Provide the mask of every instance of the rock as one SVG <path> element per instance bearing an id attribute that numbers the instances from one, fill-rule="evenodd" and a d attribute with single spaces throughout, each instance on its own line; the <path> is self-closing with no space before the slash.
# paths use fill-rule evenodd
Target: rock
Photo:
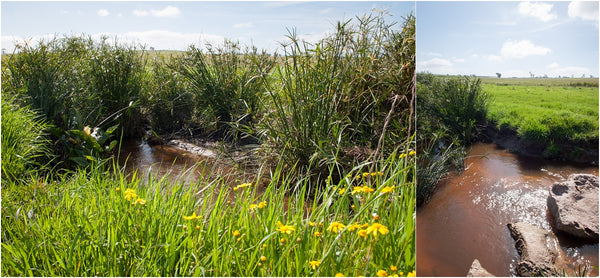
<path id="1" fill-rule="evenodd" d="M 202 156 L 210 158 L 216 158 L 217 154 L 211 150 L 207 148 L 201 147 L 190 143 L 184 142 L 180 140 L 170 140 L 169 144 L 181 149 L 199 156 Z"/>
<path id="2" fill-rule="evenodd" d="M 566 181 L 554 184 L 547 200 L 548 209 L 554 218 L 557 230 L 562 231 L 574 236 L 587 239 L 598 240 L 599 232 L 598 222 L 599 208 L 599 185 L 597 176 L 584 174 L 575 174 L 569 176 Z"/>
<path id="3" fill-rule="evenodd" d="M 475 259 L 472 264 L 470 269 L 467 275 L 467 277 L 496 277 L 490 273 L 485 269 L 481 266 L 480 262 L 476 259 Z"/>
<path id="4" fill-rule="evenodd" d="M 527 223 L 520 222 L 513 224 L 511 223 L 507 224 L 510 231 L 511 235 L 515 241 L 515 246 L 520 256 L 520 260 L 517 264 L 517 273 L 521 276 L 527 277 L 536 276 L 558 276 L 565 267 L 565 262 L 561 259 L 565 257 L 559 246 L 558 240 L 552 231 L 545 231 L 537 227 Z"/>

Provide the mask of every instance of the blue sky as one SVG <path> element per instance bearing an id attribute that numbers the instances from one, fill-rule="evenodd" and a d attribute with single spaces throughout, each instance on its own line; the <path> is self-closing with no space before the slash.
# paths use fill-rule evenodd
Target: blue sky
<path id="1" fill-rule="evenodd" d="M 402 17 L 415 10 L 415 1 L 393 2 L 210 2 L 166 2 L 144 1 L 122 2 L 35 2 L 1 1 L 1 24 L 2 48 L 10 53 L 14 48 L 13 41 L 37 40 L 54 36 L 85 34 L 96 38 L 102 36 L 117 37 L 119 41 L 134 41 L 145 44 L 147 48 L 185 50 L 191 43 L 201 47 L 205 43 L 221 44 L 224 38 L 237 40 L 247 45 L 251 44 L 271 52 L 275 51 L 288 33 L 286 28 L 296 28 L 298 36 L 313 43 L 335 29 L 334 25 L 337 21 L 344 20 L 370 13 L 373 9 L 386 10 L 390 13 L 389 22 L 400 22 Z"/>
<path id="2" fill-rule="evenodd" d="M 531 73 L 537 76 L 555 77 L 559 76 L 579 77 L 592 75 L 598 78 L 599 56 L 598 2 L 524 2 L 417 2 L 416 14 L 417 24 L 417 71 L 427 71 L 432 73 L 489 76 L 494 76 L 498 72 L 504 77 L 529 77 Z"/>

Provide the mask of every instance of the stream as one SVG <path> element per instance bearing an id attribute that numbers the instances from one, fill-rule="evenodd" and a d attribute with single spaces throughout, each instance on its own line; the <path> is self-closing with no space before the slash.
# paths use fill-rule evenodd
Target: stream
<path id="1" fill-rule="evenodd" d="M 417 209 L 417 275 L 422 276 L 466 276 L 474 259 L 478 259 L 483 267 L 496 276 L 516 276 L 515 268 L 519 257 L 506 224 L 510 222 L 526 222 L 547 230 L 551 230 L 546 202 L 550 190 L 553 184 L 567 178 L 570 174 L 583 173 L 598 175 L 598 167 L 581 166 L 516 155 L 494 144 L 476 143 L 471 147 L 466 163 L 466 170 L 462 173 L 452 175 L 438 185 L 430 200 Z M 563 235 L 557 234 L 561 247 L 568 257 L 567 261 L 576 268 L 577 265 L 598 266 L 598 244 L 580 244 L 574 240 Z M 598 269 L 590 269 L 587 275 L 598 276 Z"/>

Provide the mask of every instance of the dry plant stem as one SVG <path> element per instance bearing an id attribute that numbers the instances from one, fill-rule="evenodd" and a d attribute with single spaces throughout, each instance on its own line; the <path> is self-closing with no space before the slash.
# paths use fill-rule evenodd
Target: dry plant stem
<path id="1" fill-rule="evenodd" d="M 376 163 L 380 148 L 382 147 L 385 135 L 386 130 L 392 113 L 393 113 L 398 97 L 398 95 L 394 95 L 392 104 L 390 109 L 386 117 L 386 119 L 384 125 L 382 129 L 382 133 L 378 141 L 378 145 L 374 154 L 373 159 L 373 163 L 370 168 L 370 172 L 373 172 L 374 167 Z"/>

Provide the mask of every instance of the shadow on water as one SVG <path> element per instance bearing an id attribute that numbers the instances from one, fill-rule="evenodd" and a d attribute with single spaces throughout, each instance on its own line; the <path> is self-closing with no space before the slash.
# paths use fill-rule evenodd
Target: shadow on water
<path id="1" fill-rule="evenodd" d="M 518 255 L 506 224 L 512 222 L 526 222 L 547 230 L 551 229 L 547 214 L 546 200 L 552 185 L 575 173 L 585 173 L 598 175 L 598 169 L 593 167 L 569 164 L 519 156 L 492 144 L 477 143 L 471 147 L 465 171 L 459 175 L 455 173 L 440 183 L 429 202 L 418 208 L 417 215 L 417 274 L 421 276 L 466 276 L 473 260 L 477 258 L 485 269 L 498 276 L 514 276 Z M 572 265 L 591 265 L 598 266 L 598 244 L 584 244 L 559 235 L 559 241 Z M 598 276 L 598 269 L 593 269 L 590 274 Z"/>

